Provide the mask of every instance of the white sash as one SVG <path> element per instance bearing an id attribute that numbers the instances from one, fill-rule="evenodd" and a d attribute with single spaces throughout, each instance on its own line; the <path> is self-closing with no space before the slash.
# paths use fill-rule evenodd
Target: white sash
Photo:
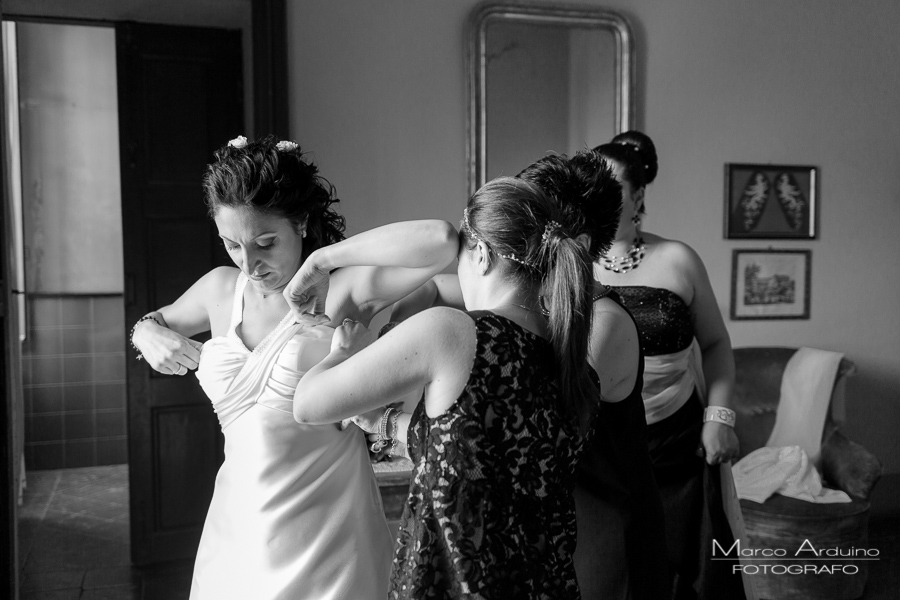
<path id="1" fill-rule="evenodd" d="M 696 388 L 702 399 L 705 398 L 705 384 L 702 372 L 702 361 L 699 345 L 695 338 L 690 346 L 676 353 L 645 357 L 643 395 L 646 420 L 648 424 L 656 423 L 672 415 L 686 403 Z"/>

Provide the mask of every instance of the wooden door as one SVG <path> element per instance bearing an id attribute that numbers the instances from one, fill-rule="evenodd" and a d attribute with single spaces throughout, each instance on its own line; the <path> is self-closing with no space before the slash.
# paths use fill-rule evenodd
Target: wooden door
<path id="1" fill-rule="evenodd" d="M 127 329 L 146 313 L 172 302 L 196 280 L 216 265 L 230 264 L 203 203 L 201 181 L 206 165 L 213 160 L 213 151 L 243 132 L 241 39 L 239 31 L 129 23 L 116 24 L 126 315 Z M 130 347 L 127 362 L 132 561 L 138 565 L 194 556 L 212 492 L 215 475 L 223 457 L 221 433 L 214 412 L 192 373 L 184 377 L 164 376 L 149 368 Z"/>
<path id="2" fill-rule="evenodd" d="M 0 359 L 0 434 L 3 440 L 0 444 L 0 571 L 0 597 L 17 598 L 19 586 L 18 526 L 17 507 L 23 438 L 23 408 L 21 372 L 21 350 L 17 304 L 14 294 L 15 278 L 14 258 L 12 250 L 13 230 L 12 206 L 8 197 L 7 130 L 6 119 L 4 114 L 0 119 L 0 344 L 3 348 L 3 355 Z M 3 64 L 0 60 L 0 110 L 5 96 Z M 4 47 L 0 32 L 0 48 Z"/>

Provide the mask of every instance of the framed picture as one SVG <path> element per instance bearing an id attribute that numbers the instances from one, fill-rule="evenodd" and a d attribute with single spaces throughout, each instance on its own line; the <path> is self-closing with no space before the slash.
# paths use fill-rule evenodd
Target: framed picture
<path id="1" fill-rule="evenodd" d="M 781 319 L 810 319 L 810 292 L 811 250 L 738 249 L 733 251 L 732 272 L 731 320 Z"/>
<path id="2" fill-rule="evenodd" d="M 787 166 L 734 163 L 725 163 L 725 239 L 814 239 L 816 235 L 817 193 L 817 168 L 810 166 Z"/>

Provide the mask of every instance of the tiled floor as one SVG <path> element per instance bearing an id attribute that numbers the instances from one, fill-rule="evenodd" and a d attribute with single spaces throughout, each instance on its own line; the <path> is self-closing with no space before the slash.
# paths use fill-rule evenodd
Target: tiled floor
<path id="1" fill-rule="evenodd" d="M 20 556 L 22 563 L 22 600 L 179 600 L 188 598 L 192 565 L 190 561 L 140 569 L 130 566 L 129 548 L 127 466 L 117 466 L 29 472 L 24 506 L 20 510 Z M 862 600 L 894 600 L 900 597 L 900 514 L 897 500 L 900 496 L 900 475 L 886 477 L 876 486 L 870 523 L 870 547 L 881 551 L 880 561 L 871 564 L 868 584 Z"/>
<path id="2" fill-rule="evenodd" d="M 190 561 L 140 569 L 131 567 L 128 498 L 128 471 L 125 465 L 29 472 L 24 504 L 20 509 L 19 526 L 22 600 L 177 600 L 188 597 L 192 566 Z"/>

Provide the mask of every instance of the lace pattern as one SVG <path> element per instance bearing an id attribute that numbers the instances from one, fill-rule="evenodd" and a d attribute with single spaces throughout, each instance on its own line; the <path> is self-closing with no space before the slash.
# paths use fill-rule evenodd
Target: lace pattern
<path id="1" fill-rule="evenodd" d="M 409 432 L 410 452 L 416 468 L 400 528 L 391 581 L 390 598 L 579 598 L 572 559 L 576 541 L 574 504 L 572 493 L 575 466 L 585 441 L 559 411 L 559 390 L 555 383 L 552 351 L 548 343 L 503 317 L 484 312 L 476 317 L 477 351 L 469 381 L 453 407 L 435 419 L 428 418 L 421 401 L 413 414 Z"/>

